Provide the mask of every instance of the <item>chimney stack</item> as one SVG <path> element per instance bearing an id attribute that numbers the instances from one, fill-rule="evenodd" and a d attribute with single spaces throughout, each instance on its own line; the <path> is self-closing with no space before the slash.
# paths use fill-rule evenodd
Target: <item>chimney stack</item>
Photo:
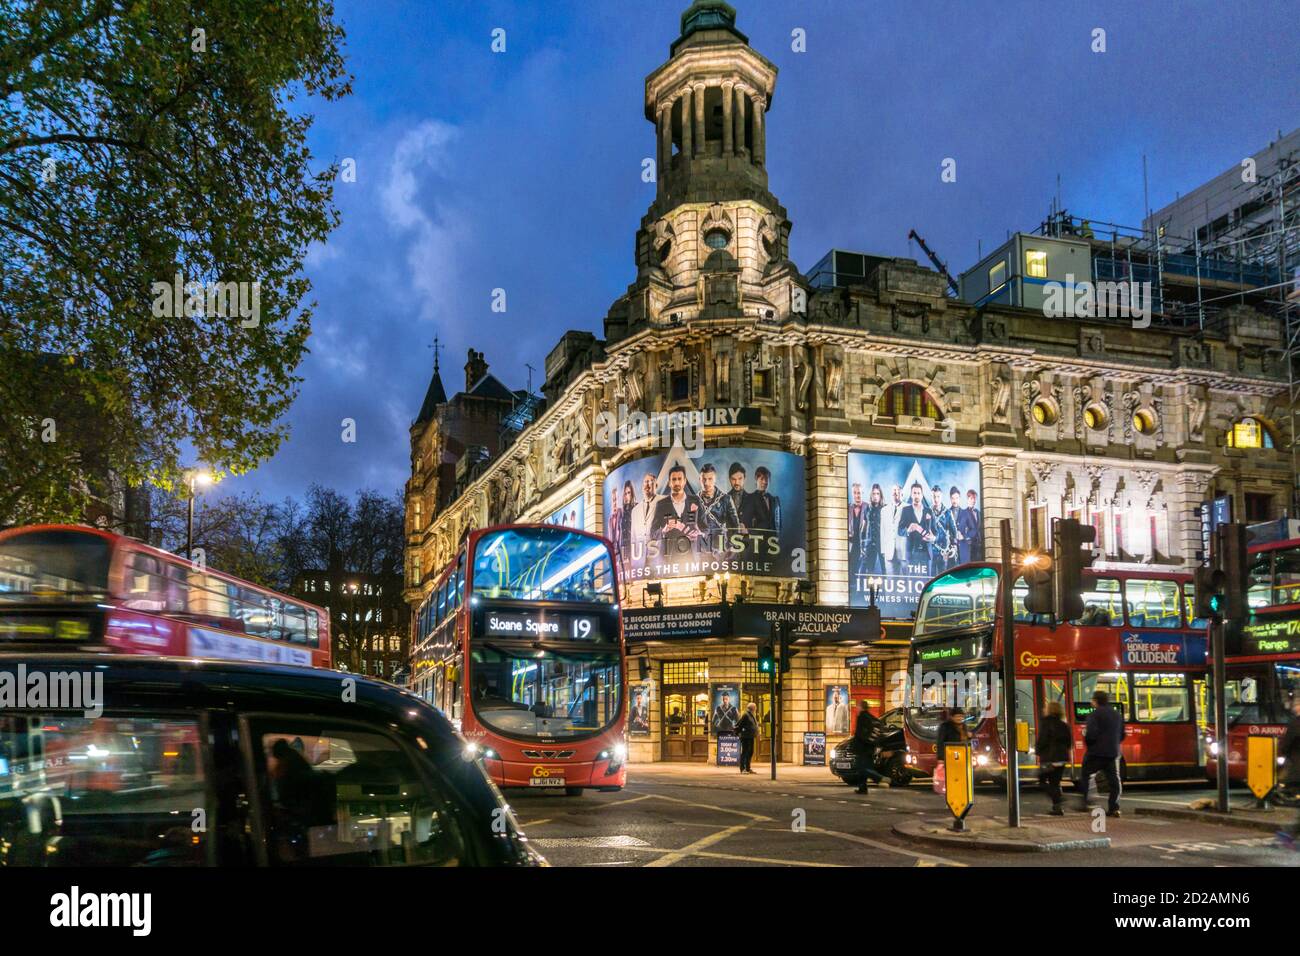
<path id="1" fill-rule="evenodd" d="M 473 387 L 488 371 L 488 365 L 484 359 L 483 353 L 470 348 L 468 352 L 468 358 L 465 368 L 466 380 L 465 391 L 470 391 Z"/>

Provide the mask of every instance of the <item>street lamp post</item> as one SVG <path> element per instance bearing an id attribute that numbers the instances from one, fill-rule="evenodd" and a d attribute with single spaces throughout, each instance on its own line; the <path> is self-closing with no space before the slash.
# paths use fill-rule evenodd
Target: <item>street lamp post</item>
<path id="1" fill-rule="evenodd" d="M 187 561 L 193 562 L 193 530 L 195 506 L 196 488 L 201 487 L 206 487 L 212 483 L 212 476 L 204 470 L 190 470 L 186 476 L 188 491 L 188 502 L 186 552 Z"/>

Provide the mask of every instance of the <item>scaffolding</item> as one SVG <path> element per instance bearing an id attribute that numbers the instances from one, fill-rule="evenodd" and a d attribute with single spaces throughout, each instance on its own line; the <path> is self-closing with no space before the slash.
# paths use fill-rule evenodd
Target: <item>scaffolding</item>
<path id="1" fill-rule="evenodd" d="M 1244 200 L 1230 215 L 1197 229 L 1195 236 L 1168 235 L 1164 227 L 1138 228 L 1076 217 L 1055 205 L 1034 233 L 1048 237 L 1084 239 L 1092 246 L 1092 280 L 1151 282 L 1153 311 L 1160 325 L 1226 334 L 1226 308 L 1243 303 L 1280 318 L 1283 335 L 1279 351 L 1286 368 L 1288 388 L 1285 415 L 1288 421 L 1292 485 L 1291 517 L 1300 516 L 1300 448 L 1297 441 L 1300 409 L 1300 149 L 1279 157 L 1276 168 L 1242 194 Z"/>

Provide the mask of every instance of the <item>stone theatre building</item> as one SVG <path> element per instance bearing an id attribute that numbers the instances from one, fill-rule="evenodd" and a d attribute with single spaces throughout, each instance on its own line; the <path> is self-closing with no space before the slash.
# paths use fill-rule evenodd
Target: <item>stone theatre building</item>
<path id="1" fill-rule="evenodd" d="M 1039 310 L 994 303 L 977 307 L 948 296 L 944 277 L 910 259 L 833 251 L 810 276 L 789 259 L 790 218 L 768 183 L 767 145 L 778 70 L 738 30 L 734 10 L 719 0 L 698 0 L 685 11 L 667 61 L 647 76 L 644 105 L 657 147 L 657 194 L 636 231 L 635 278 L 604 316 L 602 334 L 568 331 L 545 360 L 544 408 L 450 496 L 431 475 L 444 466 L 451 436 L 429 408 L 412 430 L 413 477 L 408 485 L 408 600 L 418 605 L 470 527 L 580 514 L 583 527 L 611 538 L 622 559 L 631 693 L 648 706 L 648 723 L 629 736 L 632 761 L 714 759 L 717 745 L 708 720 L 720 689 L 770 711 L 766 679 L 756 671 L 756 643 L 777 615 L 792 621 L 800 639 L 778 715 L 780 760 L 800 760 L 804 731 L 844 732 L 838 705 L 865 696 L 880 713 L 892 676 L 904 669 L 918 571 L 895 530 L 887 531 L 879 559 L 866 570 L 854 503 L 900 488 L 904 507 L 918 484 L 925 502 L 966 522 L 963 543 L 938 560 L 996 559 L 998 519 L 1010 517 L 1018 544 L 1046 542 L 1052 517 L 1075 516 L 1096 526 L 1102 567 L 1180 569 L 1197 562 L 1202 544 L 1198 507 L 1216 497 L 1230 496 L 1236 517 L 1277 518 L 1289 507 L 1291 480 L 1284 413 L 1285 371 L 1275 354 L 1281 335 L 1276 319 L 1247 307 L 1231 310 L 1217 332 L 1099 319 L 1048 318 Z M 669 556 L 654 553 L 650 504 L 672 493 L 673 471 L 684 471 L 694 501 L 735 490 L 733 511 L 722 502 L 715 544 Z M 638 413 L 662 424 L 699 411 L 699 450 L 626 428 L 615 442 L 601 423 Z M 871 636 L 861 626 L 871 578 L 878 578 L 885 633 Z"/>

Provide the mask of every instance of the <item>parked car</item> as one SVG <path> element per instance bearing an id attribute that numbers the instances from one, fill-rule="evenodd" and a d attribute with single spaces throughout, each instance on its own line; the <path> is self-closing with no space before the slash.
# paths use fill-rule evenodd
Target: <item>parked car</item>
<path id="1" fill-rule="evenodd" d="M 13 681 L 19 672 L 102 677 L 101 708 L 43 706 L 63 700 L 27 700 L 29 706 L 0 710 L 0 865 L 51 866 L 277 866 L 340 865 L 536 866 L 546 862 L 531 846 L 475 755 L 437 710 L 400 688 L 361 676 L 307 667 L 95 654 L 0 655 L 0 680 Z"/>
<path id="2" fill-rule="evenodd" d="M 889 780 L 891 786 L 907 786 L 917 773 L 909 764 L 907 758 L 907 748 L 903 730 L 904 708 L 897 708 L 886 712 L 881 718 L 872 769 Z M 860 756 L 854 748 L 854 739 L 850 738 L 832 749 L 828 763 L 832 772 L 848 785 L 858 787 L 866 777 L 860 765 Z"/>

